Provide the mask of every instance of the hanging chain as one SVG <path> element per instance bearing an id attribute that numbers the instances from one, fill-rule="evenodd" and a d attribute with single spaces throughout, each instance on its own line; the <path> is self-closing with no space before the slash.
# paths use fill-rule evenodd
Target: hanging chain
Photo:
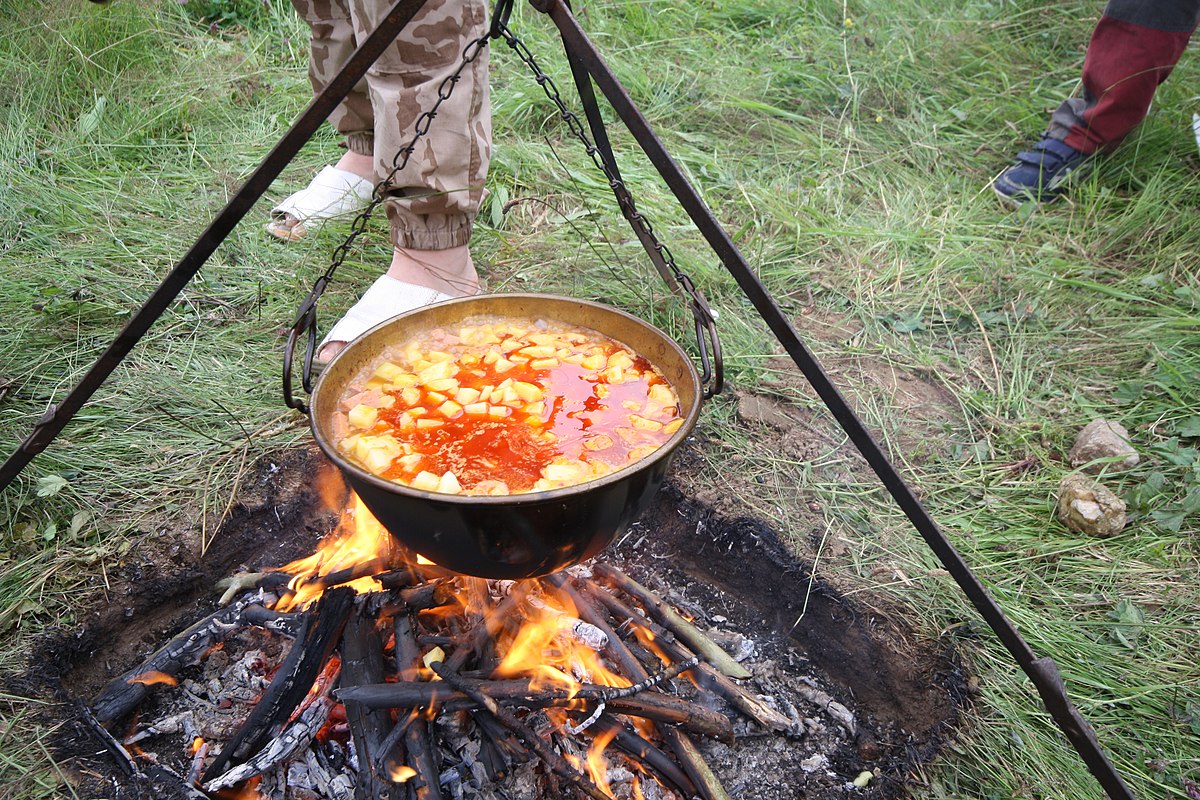
<path id="1" fill-rule="evenodd" d="M 295 346 L 302 334 L 307 339 L 302 374 L 302 385 L 306 393 L 312 393 L 312 364 L 317 346 L 317 304 L 339 266 L 343 263 L 355 241 L 364 231 L 374 210 L 387 199 L 387 190 L 393 178 L 405 168 L 419 140 L 427 134 L 441 104 L 450 97 L 463 72 L 480 54 L 491 38 L 502 38 L 530 70 L 572 133 L 582 144 L 595 165 L 605 176 L 623 214 L 640 238 L 653 248 L 655 264 L 670 271 L 662 276 L 670 284 L 672 279 L 688 294 L 695 323 L 703 373 L 701 381 L 707 383 L 713 375 L 712 361 L 716 362 L 716 385 L 705 387 L 706 398 L 721 391 L 722 378 L 720 345 L 715 332 L 715 313 L 689 276 L 679 269 L 669 248 L 658 239 L 649 220 L 639 212 L 625 184 L 607 164 L 578 117 L 565 103 L 553 79 L 542 70 L 532 53 L 507 26 L 512 0 L 499 0 L 488 33 L 472 41 L 464 48 L 459 66 L 440 83 L 435 104 L 417 118 L 412 139 L 394 155 L 391 172 L 374 186 L 371 202 L 352 220 L 350 234 L 333 252 L 330 265 L 301 304 L 286 343 L 283 360 L 285 404 L 306 414 L 308 406 L 293 395 L 291 383 Z"/>
<path id="2" fill-rule="evenodd" d="M 670 270 L 662 276 L 672 289 L 671 279 L 688 294 L 695 324 L 703 374 L 702 381 L 707 384 L 713 376 L 713 359 L 717 362 L 715 382 L 704 389 L 706 398 L 720 392 L 723 383 L 719 340 L 715 332 L 716 312 L 710 308 L 705 297 L 689 276 L 679 268 L 669 248 L 657 238 L 650 221 L 637 208 L 627 186 L 606 162 L 599 148 L 593 143 L 580 119 L 565 103 L 558 88 L 551 77 L 542 70 L 532 52 L 508 27 L 502 19 L 493 24 L 494 35 L 499 36 L 528 68 L 549 99 L 554 103 L 571 132 L 583 145 L 587 154 L 606 178 L 622 213 L 642 240 L 649 243 L 657 257 L 656 266 Z"/>
<path id="3" fill-rule="evenodd" d="M 307 338 L 302 374 L 302 385 L 306 393 L 312 393 L 312 364 L 317 346 L 317 304 L 339 266 L 344 262 L 357 238 L 364 232 L 374 210 L 387 199 L 387 193 L 392 181 L 407 165 L 420 139 L 427 134 L 442 103 L 449 99 L 464 70 L 475 61 L 487 46 L 492 34 L 490 29 L 486 34 L 469 42 L 462 52 L 460 63 L 452 74 L 446 77 L 439 86 L 435 103 L 416 119 L 413 138 L 394 155 L 390 172 L 374 186 L 371 201 L 353 220 L 347 237 L 333 252 L 330 265 L 314 284 L 313 288 L 301 305 L 289 334 L 284 353 L 284 400 L 289 407 L 307 414 L 307 405 L 293 395 L 291 384 L 292 366 L 296 343 L 302 334 Z M 496 19 L 506 19 L 506 14 Z"/>
<path id="4" fill-rule="evenodd" d="M 533 74 L 535 80 L 543 89 L 548 98 L 555 104 L 561 117 L 575 137 L 580 140 L 592 161 L 608 180 L 610 188 L 617 194 L 620 209 L 635 227 L 652 241 L 654 248 L 670 268 L 674 279 L 682 285 L 691 283 L 685 274 L 680 271 L 668 247 L 656 238 L 650 221 L 637 210 L 627 188 L 621 179 L 613 174 L 597 147 L 593 144 L 581 120 L 565 103 L 553 79 L 543 71 L 526 45 L 505 26 L 500 26 L 499 31 L 506 44 L 512 49 Z"/>

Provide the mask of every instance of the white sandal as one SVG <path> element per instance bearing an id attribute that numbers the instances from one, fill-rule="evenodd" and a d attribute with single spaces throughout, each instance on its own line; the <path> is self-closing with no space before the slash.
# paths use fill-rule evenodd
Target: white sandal
<path id="1" fill-rule="evenodd" d="M 318 354 L 329 343 L 348 343 L 382 322 L 413 309 L 454 298 L 434 289 L 401 281 L 385 274 L 379 277 L 324 337 L 317 349 Z M 313 364 L 323 364 L 326 360 L 316 359 Z"/>
<path id="2" fill-rule="evenodd" d="M 271 210 L 272 221 L 265 226 L 268 233 L 289 242 L 298 240 L 330 219 L 360 211 L 370 203 L 374 189 L 372 182 L 350 172 L 331 166 L 327 166 L 317 174 L 306 188 L 292 194 Z M 285 224 L 289 218 L 296 220 L 294 225 Z"/>

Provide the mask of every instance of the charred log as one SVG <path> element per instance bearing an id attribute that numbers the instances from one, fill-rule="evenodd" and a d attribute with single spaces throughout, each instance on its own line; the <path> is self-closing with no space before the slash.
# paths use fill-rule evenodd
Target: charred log
<path id="1" fill-rule="evenodd" d="M 410 784 L 417 800 L 440 800 L 438 760 L 427 720 L 418 715 L 410 720 L 402 720 L 400 724 L 407 724 L 404 734 L 404 743 L 409 756 L 409 765 L 417 772 Z M 401 613 L 394 619 L 395 657 L 398 676 L 410 680 L 415 677 L 421 656 L 415 637 L 412 617 L 406 613 Z"/>
<path id="2" fill-rule="evenodd" d="M 146 697 L 152 685 L 157 682 L 173 683 L 173 679 L 182 668 L 195 663 L 208 648 L 239 627 L 241 616 L 245 609 L 258 601 L 257 596 L 246 596 L 232 605 L 221 609 L 195 623 L 170 641 L 138 666 L 109 682 L 93 701 L 92 709 L 98 721 L 107 723 L 120 719 L 137 707 Z"/>
<path id="3" fill-rule="evenodd" d="M 381 749 L 390 725 L 386 712 L 370 710 L 357 703 L 345 702 L 346 716 L 359 761 L 355 795 L 360 800 L 379 798 L 386 794 L 392 784 L 386 771 L 387 753 Z M 344 683 L 352 685 L 363 682 L 380 681 L 384 676 L 383 644 L 373 621 L 363 616 L 361 604 L 345 627 L 341 643 L 342 675 Z"/>
<path id="4" fill-rule="evenodd" d="M 222 774 L 230 767 L 243 763 L 262 747 L 267 738 L 279 730 L 310 690 L 316 678 L 335 648 L 353 608 L 354 592 L 347 588 L 335 588 L 325 592 L 309 611 L 293 645 L 261 699 L 236 734 L 222 749 L 202 778 L 207 782 Z"/>

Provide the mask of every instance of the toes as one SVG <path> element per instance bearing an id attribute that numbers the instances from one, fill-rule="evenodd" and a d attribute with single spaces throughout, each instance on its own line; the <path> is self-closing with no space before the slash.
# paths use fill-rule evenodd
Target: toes
<path id="1" fill-rule="evenodd" d="M 303 225 L 293 217 L 289 215 L 285 215 L 278 219 L 274 219 L 266 225 L 267 232 L 279 239 L 287 241 L 296 241 L 300 239 L 305 235 L 306 231 Z"/>
<path id="2" fill-rule="evenodd" d="M 337 341 L 326 342 L 317 352 L 316 359 L 327 362 L 333 359 L 347 344 L 347 342 Z"/>

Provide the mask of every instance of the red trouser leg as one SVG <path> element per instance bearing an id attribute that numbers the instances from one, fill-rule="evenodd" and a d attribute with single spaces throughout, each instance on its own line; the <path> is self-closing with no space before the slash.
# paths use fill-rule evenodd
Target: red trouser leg
<path id="1" fill-rule="evenodd" d="M 1052 115 L 1049 134 L 1081 152 L 1090 153 L 1116 145 L 1145 117 L 1157 88 L 1169 75 L 1187 45 L 1192 31 L 1162 30 L 1112 17 L 1106 13 L 1096 27 L 1088 48 L 1083 69 L 1083 96 L 1067 99 Z"/>

